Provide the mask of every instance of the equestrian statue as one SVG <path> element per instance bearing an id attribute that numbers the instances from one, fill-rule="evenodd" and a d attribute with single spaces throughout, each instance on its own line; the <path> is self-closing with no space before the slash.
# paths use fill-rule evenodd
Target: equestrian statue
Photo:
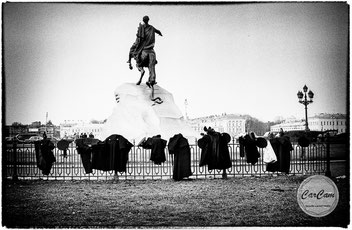
<path id="1" fill-rule="evenodd" d="M 155 33 L 162 36 L 162 33 L 151 25 L 149 23 L 149 17 L 144 15 L 143 20 L 144 24 L 140 23 L 138 28 L 136 40 L 130 49 L 129 56 L 127 63 L 129 63 L 129 67 L 132 71 L 133 68 L 131 63 L 131 59 L 134 58 L 136 62 L 136 67 L 141 73 L 140 80 L 135 84 L 140 85 L 145 74 L 144 67 L 147 67 L 149 70 L 149 78 L 146 83 L 148 87 L 152 89 L 150 99 L 156 103 L 160 104 L 163 102 L 160 97 L 154 98 L 154 85 L 158 83 L 154 80 L 156 80 L 155 66 L 157 64 L 156 55 L 154 50 L 155 40 Z"/>

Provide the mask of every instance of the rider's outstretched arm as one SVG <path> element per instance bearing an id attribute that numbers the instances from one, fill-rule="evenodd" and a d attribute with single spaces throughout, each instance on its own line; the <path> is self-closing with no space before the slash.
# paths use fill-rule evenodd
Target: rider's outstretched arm
<path id="1" fill-rule="evenodd" d="M 162 31 L 160 31 L 156 29 L 155 28 L 155 33 L 156 33 L 161 36 L 163 36 L 161 32 Z"/>

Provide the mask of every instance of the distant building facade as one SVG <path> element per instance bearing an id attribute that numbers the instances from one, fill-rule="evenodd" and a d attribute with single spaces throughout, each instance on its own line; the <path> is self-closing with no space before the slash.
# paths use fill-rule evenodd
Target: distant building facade
<path id="1" fill-rule="evenodd" d="M 85 122 L 81 120 L 77 121 L 69 120 L 65 120 L 65 122 L 60 124 L 60 135 L 63 139 L 63 137 L 67 137 L 80 136 L 81 134 L 85 134 L 89 137 L 89 134 L 93 134 L 95 138 L 100 139 L 101 137 L 102 130 L 104 123 L 100 122 L 101 123 L 91 123 Z"/>
<path id="2" fill-rule="evenodd" d="M 311 131 L 320 131 L 333 130 L 337 130 L 337 133 L 346 133 L 347 131 L 347 126 L 346 115 L 342 114 L 330 114 L 322 113 L 308 118 L 308 126 Z M 271 126 L 270 129 L 271 132 L 278 132 L 281 127 L 284 131 L 301 130 L 305 130 L 305 120 L 295 121 L 290 120 L 292 121 L 287 121 L 283 123 Z"/>
<path id="3" fill-rule="evenodd" d="M 291 121 L 289 122 L 285 121 L 285 122 L 271 126 L 270 129 L 271 132 L 279 132 L 281 128 L 285 131 L 298 131 L 305 130 L 305 122 L 303 121 Z"/>
<path id="4" fill-rule="evenodd" d="M 227 133 L 233 137 L 235 137 L 245 132 L 246 132 L 245 126 L 246 122 L 246 120 L 243 116 L 239 115 L 230 114 L 228 115 L 225 114 L 221 115 L 214 115 L 210 116 L 191 119 L 186 120 L 192 128 L 194 130 L 199 133 L 204 133 L 204 127 L 212 127 L 215 131 L 219 132 L 223 132 Z"/>
<path id="5" fill-rule="evenodd" d="M 28 131 L 28 125 L 6 125 L 5 128 L 5 134 L 4 132 L 5 137 L 13 137 L 17 135 L 18 134 L 27 133 Z"/>
<path id="6" fill-rule="evenodd" d="M 52 123 L 48 123 L 47 125 L 41 124 L 40 120 L 35 122 L 33 122 L 29 125 L 9 125 L 5 126 L 5 136 L 8 137 L 13 137 L 17 135 L 18 134 L 23 134 L 28 133 L 30 134 L 42 136 L 45 131 L 47 135 L 49 137 L 55 137 L 59 138 L 60 136 L 60 127 L 58 126 L 53 125 Z"/>

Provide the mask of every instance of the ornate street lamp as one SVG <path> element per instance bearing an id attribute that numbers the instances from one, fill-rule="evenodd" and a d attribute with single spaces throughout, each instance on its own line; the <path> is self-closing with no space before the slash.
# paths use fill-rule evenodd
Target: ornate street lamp
<path id="1" fill-rule="evenodd" d="M 308 98 L 307 95 L 308 87 L 305 85 L 304 85 L 303 89 L 303 93 L 302 91 L 298 91 L 297 96 L 299 100 L 299 103 L 303 104 L 305 107 L 305 130 L 306 132 L 309 131 L 308 124 L 307 107 L 308 104 L 313 103 L 313 100 L 314 94 L 310 89 L 308 93 Z"/>

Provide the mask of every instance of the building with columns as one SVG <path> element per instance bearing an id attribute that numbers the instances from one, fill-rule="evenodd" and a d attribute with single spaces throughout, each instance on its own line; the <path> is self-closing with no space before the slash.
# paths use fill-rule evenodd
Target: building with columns
<path id="1" fill-rule="evenodd" d="M 105 125 L 101 122 L 97 123 L 91 123 L 85 122 L 81 120 L 77 121 L 71 120 L 65 120 L 64 123 L 60 123 L 60 135 L 62 138 L 66 136 L 67 137 L 80 136 L 78 135 L 86 133 L 84 134 L 90 135 L 88 134 L 93 134 L 95 138 L 100 139 L 102 131 L 103 125 Z"/>
<path id="2" fill-rule="evenodd" d="M 216 131 L 221 133 L 224 132 L 228 133 L 230 136 L 235 137 L 246 132 L 246 119 L 244 116 L 240 115 L 228 114 L 230 115 L 224 114 L 220 115 L 215 115 L 203 117 L 196 118 L 187 120 L 189 124 L 196 132 L 201 133 L 205 133 L 204 129 L 205 125 L 207 127 L 211 127 Z"/>
<path id="3" fill-rule="evenodd" d="M 311 131 L 320 131 L 333 130 L 337 130 L 337 133 L 346 133 L 347 131 L 347 126 L 346 115 L 337 113 L 338 114 L 330 114 L 322 113 L 308 118 L 308 126 Z M 301 130 L 299 131 L 305 130 L 305 123 L 304 119 L 299 121 L 287 121 L 280 124 L 274 125 L 270 127 L 270 131 L 273 132 L 278 132 L 281 127 L 284 131 Z"/>

